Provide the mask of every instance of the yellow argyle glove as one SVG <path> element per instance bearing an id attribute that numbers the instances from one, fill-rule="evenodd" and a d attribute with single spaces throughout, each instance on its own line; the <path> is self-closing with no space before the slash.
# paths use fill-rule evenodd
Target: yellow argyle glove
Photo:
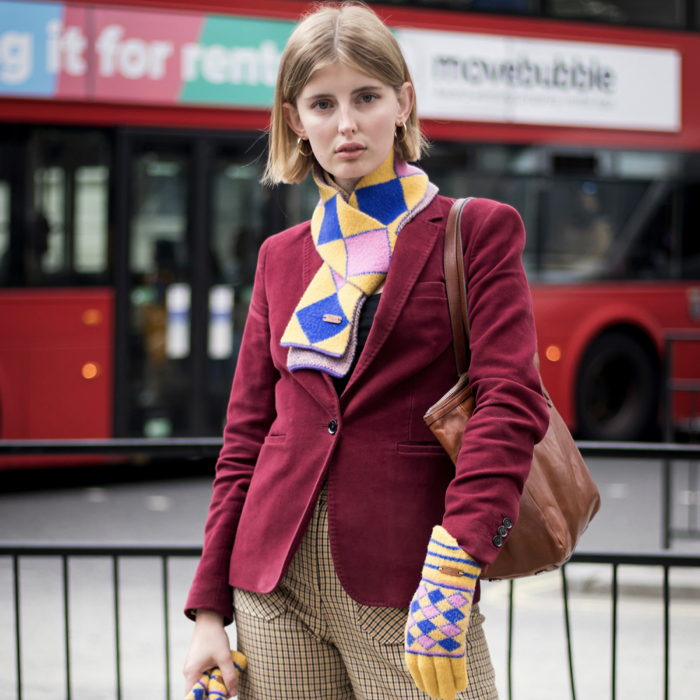
<path id="1" fill-rule="evenodd" d="M 434 698 L 445 700 L 454 700 L 458 692 L 466 690 L 468 683 L 466 668 L 466 637 L 475 585 L 481 570 L 477 563 L 459 547 L 456 540 L 441 526 L 436 526 L 433 531 L 422 573 L 422 579 L 410 606 L 405 638 L 405 657 L 408 668 L 417 687 Z"/>
<path id="2" fill-rule="evenodd" d="M 186 697 L 186 700 L 227 700 L 229 696 L 226 689 L 220 669 L 218 667 L 214 667 L 205 672 Z M 247 665 L 247 661 L 245 657 L 242 653 L 232 650 L 231 655 L 238 677 L 244 671 Z"/>

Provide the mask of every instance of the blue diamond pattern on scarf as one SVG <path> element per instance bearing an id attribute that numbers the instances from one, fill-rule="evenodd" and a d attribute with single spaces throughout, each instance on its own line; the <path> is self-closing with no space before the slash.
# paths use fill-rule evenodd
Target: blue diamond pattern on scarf
<path id="1" fill-rule="evenodd" d="M 417 600 L 413 600 L 410 607 L 410 612 L 412 613 L 416 613 L 419 609 L 420 611 L 420 604 Z"/>
<path id="2" fill-rule="evenodd" d="M 459 610 L 455 608 L 446 611 L 442 614 L 448 621 L 454 624 L 464 619 L 465 615 Z"/>
<path id="3" fill-rule="evenodd" d="M 311 343 L 316 343 L 336 335 L 350 324 L 345 316 L 343 310 L 338 301 L 337 295 L 334 294 L 297 311 L 297 317 L 305 334 Z M 336 324 L 323 321 L 324 314 L 329 314 L 341 317 L 343 322 Z"/>
<path id="4" fill-rule="evenodd" d="M 442 592 L 438 589 L 434 589 L 429 592 L 428 597 L 432 604 L 436 604 L 444 599 L 445 597 Z"/>
<path id="5" fill-rule="evenodd" d="M 406 640 L 406 644 L 409 648 L 412 645 L 416 638 L 409 632 L 407 632 Z"/>
<path id="6" fill-rule="evenodd" d="M 423 633 L 427 635 L 436 630 L 437 628 L 431 621 L 426 619 L 419 622 L 417 622 L 417 626 Z"/>
<path id="7" fill-rule="evenodd" d="M 317 246 L 336 240 L 343 238 L 337 213 L 337 202 L 336 200 L 338 195 L 335 195 L 324 204 L 324 216 L 320 228 Z"/>
<path id="8" fill-rule="evenodd" d="M 378 220 L 385 225 L 394 221 L 397 217 L 408 209 L 404 197 L 403 190 L 399 178 L 383 183 L 354 190 L 360 210 Z"/>
<path id="9" fill-rule="evenodd" d="M 446 639 L 438 641 L 438 644 L 443 647 L 446 651 L 450 652 L 454 651 L 460 647 L 458 643 L 451 638 L 446 638 Z"/>

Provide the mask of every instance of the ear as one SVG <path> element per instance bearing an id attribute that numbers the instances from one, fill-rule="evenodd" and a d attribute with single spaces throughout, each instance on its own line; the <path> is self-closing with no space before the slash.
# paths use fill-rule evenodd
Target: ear
<path id="1" fill-rule="evenodd" d="M 411 113 L 414 102 L 414 90 L 413 85 L 409 82 L 404 82 L 398 96 L 399 109 L 397 113 L 397 123 L 401 122 L 406 123 Z"/>
<path id="2" fill-rule="evenodd" d="M 306 138 L 307 136 L 306 132 L 300 119 L 298 110 L 295 105 L 288 103 L 283 103 L 283 111 L 285 119 L 290 128 L 301 138 Z"/>

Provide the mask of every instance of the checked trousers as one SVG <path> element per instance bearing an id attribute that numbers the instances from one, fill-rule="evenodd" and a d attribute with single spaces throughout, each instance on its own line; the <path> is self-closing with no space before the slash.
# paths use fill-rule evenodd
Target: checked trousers
<path id="1" fill-rule="evenodd" d="M 358 604 L 346 594 L 336 575 L 332 561 L 328 532 L 326 490 L 324 486 L 310 524 L 288 571 L 278 587 L 271 594 L 258 594 L 234 588 L 234 604 L 239 650 L 248 658 L 248 667 L 239 680 L 239 700 L 428 700 L 428 696 L 415 687 L 404 661 L 404 628 L 408 615 L 408 609 L 371 607 Z M 498 700 L 493 669 L 482 625 L 484 619 L 476 604 L 471 613 L 467 642 L 468 690 L 458 696 L 459 700 Z"/>

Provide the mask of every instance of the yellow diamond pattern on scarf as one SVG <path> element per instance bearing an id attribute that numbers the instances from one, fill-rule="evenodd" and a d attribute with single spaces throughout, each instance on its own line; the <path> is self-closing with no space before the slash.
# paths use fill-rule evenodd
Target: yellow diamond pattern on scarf
<path id="1" fill-rule="evenodd" d="M 349 197 L 319 166 L 313 173 L 322 197 L 311 219 L 311 234 L 318 253 L 324 262 L 300 300 L 281 340 L 281 346 L 289 347 L 288 366 L 290 370 L 305 368 L 319 369 L 335 376 L 344 376 L 350 367 L 355 351 L 359 313 L 364 301 L 385 279 L 398 234 L 405 224 L 432 201 L 437 191 L 422 170 L 397 159 L 393 151 L 378 169 L 363 178 Z"/>

